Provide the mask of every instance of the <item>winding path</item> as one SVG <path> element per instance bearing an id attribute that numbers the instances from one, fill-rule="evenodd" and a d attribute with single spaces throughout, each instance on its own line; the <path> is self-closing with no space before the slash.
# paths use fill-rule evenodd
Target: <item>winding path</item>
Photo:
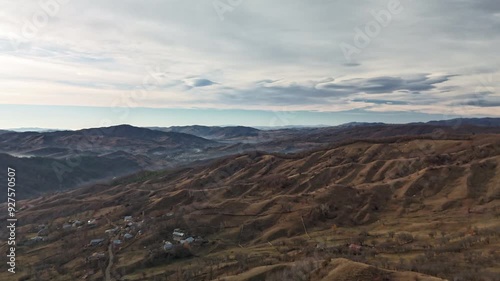
<path id="1" fill-rule="evenodd" d="M 108 249 L 109 257 L 109 262 L 107 267 L 105 271 L 105 280 L 108 281 L 113 281 L 115 280 L 111 278 L 111 269 L 113 265 L 114 260 L 113 247 L 113 243 L 109 243 Z"/>
<path id="2" fill-rule="evenodd" d="M 105 280 L 108 281 L 113 281 L 116 280 L 111 277 L 111 269 L 113 265 L 114 261 L 113 246 L 113 242 L 112 242 L 115 237 L 113 237 L 110 241 L 108 248 L 109 262 L 107 268 L 106 266 L 105 275 Z M 117 227 L 109 218 L 107 215 L 105 216 L 109 224 L 110 224 L 115 227 Z"/>

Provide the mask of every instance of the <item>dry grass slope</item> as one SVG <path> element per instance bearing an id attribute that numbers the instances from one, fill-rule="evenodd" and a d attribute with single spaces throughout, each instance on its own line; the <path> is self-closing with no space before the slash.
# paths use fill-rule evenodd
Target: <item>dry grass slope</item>
<path id="1" fill-rule="evenodd" d="M 123 216 L 130 215 L 141 222 L 141 232 L 116 251 L 111 274 L 115 280 L 239 280 L 421 280 L 497 281 L 500 273 L 500 135 L 480 135 L 467 139 L 401 139 L 353 143 L 296 155 L 249 153 L 224 158 L 207 165 L 157 173 L 148 173 L 118 181 L 109 186 L 101 185 L 21 202 L 25 208 L 19 214 L 21 240 L 37 235 L 33 230 L 41 223 L 47 224 L 50 233 L 45 242 L 34 245 L 20 245 L 19 250 L 20 276 L 28 280 L 73 280 L 86 276 L 90 280 L 102 280 L 101 263 L 89 264 L 84 260 L 94 252 L 108 249 L 84 248 L 90 239 L 102 237 L 105 230 L 118 226 L 124 228 Z M 162 240 L 171 240 L 174 228 L 182 228 L 191 235 L 204 237 L 209 243 L 191 247 L 172 256 L 161 251 Z M 85 227 L 63 232 L 62 225 L 69 220 L 86 220 L 97 217 L 99 224 L 93 228 Z M 0 272 L 1 281 L 8 277 Z"/>

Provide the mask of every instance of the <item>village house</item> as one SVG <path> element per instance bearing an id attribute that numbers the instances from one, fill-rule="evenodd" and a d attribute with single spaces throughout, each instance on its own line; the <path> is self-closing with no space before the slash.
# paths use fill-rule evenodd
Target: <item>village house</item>
<path id="1" fill-rule="evenodd" d="M 138 225 L 134 222 L 128 222 L 125 226 L 124 228 L 129 231 L 134 231 L 138 229 Z"/>
<path id="2" fill-rule="evenodd" d="M 128 240 L 133 238 L 135 236 L 131 235 L 133 234 L 127 233 L 123 235 L 124 239 Z"/>
<path id="3" fill-rule="evenodd" d="M 196 240 L 192 237 L 190 237 L 184 240 L 180 240 L 179 243 L 183 245 L 186 244 L 191 244 Z"/>
<path id="4" fill-rule="evenodd" d="M 79 227 L 83 225 L 83 222 L 79 221 L 81 220 L 77 220 L 73 222 L 72 226 L 75 228 Z"/>
<path id="5" fill-rule="evenodd" d="M 119 229 L 117 226 L 116 228 L 105 230 L 105 233 L 110 235 L 115 234 L 119 231 Z"/>
<path id="6" fill-rule="evenodd" d="M 45 241 L 44 240 L 44 238 L 39 236 L 36 236 L 31 238 L 25 242 L 25 245 L 32 245 L 37 243 Z"/>
<path id="7" fill-rule="evenodd" d="M 165 251 L 169 251 L 173 249 L 173 244 L 169 241 L 165 241 L 163 247 L 163 248 Z"/>
<path id="8" fill-rule="evenodd" d="M 125 222 L 131 222 L 133 219 L 133 217 L 131 216 L 125 216 L 124 219 Z"/>
<path id="9" fill-rule="evenodd" d="M 69 230 L 73 228 L 72 224 L 66 223 L 64 225 L 63 223 L 62 229 L 65 230 Z"/>
<path id="10" fill-rule="evenodd" d="M 209 243 L 207 242 L 209 241 L 200 236 L 198 236 L 196 237 L 194 242 L 195 242 L 201 245 Z"/>
<path id="11" fill-rule="evenodd" d="M 105 240 L 106 239 L 94 239 L 90 241 L 89 245 L 92 246 L 99 246 L 103 245 L 103 244 Z"/>
<path id="12" fill-rule="evenodd" d="M 173 232 L 173 240 L 179 242 L 184 239 L 185 235 L 185 233 L 180 229 L 175 229 Z"/>
<path id="13" fill-rule="evenodd" d="M 36 236 L 32 238 L 31 237 L 30 241 L 35 243 L 39 242 L 43 242 L 44 241 L 44 237 L 38 236 Z"/>

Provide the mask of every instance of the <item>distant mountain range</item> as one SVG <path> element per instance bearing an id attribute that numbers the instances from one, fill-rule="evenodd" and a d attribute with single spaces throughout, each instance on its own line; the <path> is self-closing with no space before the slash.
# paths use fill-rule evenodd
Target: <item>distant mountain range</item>
<path id="1" fill-rule="evenodd" d="M 27 127 L 25 128 L 11 128 L 7 129 L 8 131 L 19 132 L 49 132 L 60 131 L 57 129 L 53 129 L 39 128 L 35 127 L 29 128 L 31 127 Z"/>
<path id="2" fill-rule="evenodd" d="M 386 138 L 401 138 L 409 136 L 419 136 L 437 139 L 458 137 L 466 138 L 474 134 L 500 134 L 500 118 L 485 118 L 481 119 L 459 119 L 424 123 L 402 124 L 365 123 L 355 122 L 332 127 L 279 129 L 273 130 L 261 130 L 249 127 L 237 126 L 223 127 L 189 126 L 162 128 L 142 128 L 126 125 L 70 131 L 40 132 L 22 132 L 0 131 L 0 153 L 9 154 L 11 158 L 4 157 L 7 162 L 14 162 L 24 169 L 31 171 L 33 176 L 38 175 L 48 179 L 39 186 L 34 182 L 27 182 L 26 188 L 34 192 L 25 192 L 26 196 L 48 191 L 75 187 L 81 184 L 102 180 L 127 173 L 133 173 L 143 170 L 157 170 L 176 167 L 198 161 L 206 161 L 220 157 L 254 151 L 261 151 L 277 153 L 293 153 L 321 148 L 357 140 L 378 140 Z M 54 163 L 61 163 L 66 166 L 79 166 L 71 171 L 81 171 L 81 180 L 74 182 L 70 179 L 78 176 L 69 172 L 64 173 L 65 180 L 54 180 L 54 171 L 39 166 L 50 166 Z"/>
<path id="3" fill-rule="evenodd" d="M 500 127 L 500 118 L 460 118 L 458 119 L 444 120 L 427 122 L 429 123 L 426 124 L 434 125 L 455 126 L 460 126 L 469 125 L 473 126 L 490 127 Z"/>
<path id="4" fill-rule="evenodd" d="M 198 125 L 182 126 L 160 127 L 145 127 L 148 129 L 166 132 L 176 132 L 190 134 L 210 139 L 225 139 L 245 136 L 254 135 L 263 130 L 305 129 L 318 128 L 347 127 L 362 126 L 385 125 L 393 125 L 396 123 L 370 122 L 349 122 L 337 126 L 325 125 L 301 125 L 279 126 L 206 126 Z M 477 126 L 500 127 L 500 118 L 494 118 L 488 117 L 486 118 L 458 118 L 446 120 L 435 120 L 427 122 L 414 122 L 408 124 L 426 124 L 433 125 L 456 126 L 470 125 Z M 51 132 L 64 131 L 66 130 L 31 127 L 24 127 L 22 128 L 12 128 L 0 130 L 0 134 L 7 132 L 42 132 L 40 133 Z M 120 127 L 118 126 L 114 126 L 109 128 Z"/>

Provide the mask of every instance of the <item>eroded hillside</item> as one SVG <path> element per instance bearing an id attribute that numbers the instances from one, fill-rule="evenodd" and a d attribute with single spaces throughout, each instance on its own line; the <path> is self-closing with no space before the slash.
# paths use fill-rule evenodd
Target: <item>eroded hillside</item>
<path id="1" fill-rule="evenodd" d="M 41 280 L 71 280 L 85 276 L 91 280 L 102 280 L 106 275 L 112 280 L 266 280 L 283 280 L 282 276 L 292 276 L 290 280 L 439 280 L 407 272 L 414 271 L 451 280 L 497 280 L 500 266 L 500 203 L 500 135 L 481 135 L 468 138 L 451 139 L 411 138 L 352 143 L 296 155 L 282 155 L 257 152 L 228 157 L 206 165 L 177 170 L 142 174 L 122 179 L 111 185 L 100 185 L 22 202 L 24 209 L 18 213 L 21 236 L 26 243 L 20 247 L 19 267 L 26 280 L 37 280 L 28 276 L 40 275 Z M 39 224 L 48 230 L 42 241 L 34 243 L 29 239 L 40 236 Z M 359 269 L 376 275 L 361 278 L 351 274 Z M 174 229 L 185 234 L 183 246 L 175 239 Z M 89 245 L 91 239 L 104 239 L 100 245 Z M 86 222 L 82 226 L 68 225 L 76 221 Z M 353 263 L 341 259 L 355 260 L 371 266 Z M 172 242 L 172 248 L 165 246 L 167 241 Z M 189 235 L 193 241 L 184 241 Z"/>

